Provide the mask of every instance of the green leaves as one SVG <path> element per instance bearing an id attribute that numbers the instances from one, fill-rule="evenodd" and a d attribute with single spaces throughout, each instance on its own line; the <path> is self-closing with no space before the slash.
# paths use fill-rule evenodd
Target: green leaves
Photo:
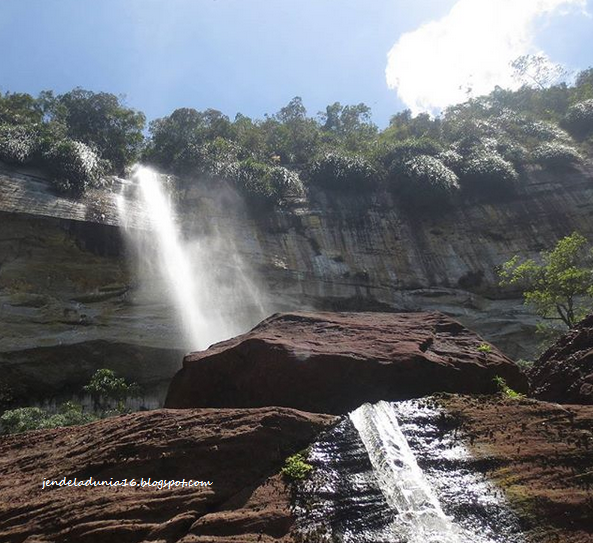
<path id="1" fill-rule="evenodd" d="M 533 306 L 538 314 L 544 319 L 561 321 L 570 328 L 591 308 L 591 301 L 580 303 L 580 299 L 593 298 L 593 251 L 584 236 L 576 232 L 559 241 L 553 250 L 541 253 L 541 264 L 531 259 L 519 263 L 519 257 L 515 256 L 503 265 L 499 273 L 502 285 L 517 285 L 524 289 L 523 293 L 525 302 Z"/>
<path id="2" fill-rule="evenodd" d="M 301 480 L 308 476 L 313 469 L 313 466 L 307 463 L 303 455 L 299 453 L 291 456 L 286 459 L 285 464 L 281 471 L 282 475 L 291 481 Z"/>

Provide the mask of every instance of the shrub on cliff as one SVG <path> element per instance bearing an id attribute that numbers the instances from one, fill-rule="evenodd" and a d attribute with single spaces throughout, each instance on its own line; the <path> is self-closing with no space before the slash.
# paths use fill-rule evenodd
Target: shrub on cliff
<path id="1" fill-rule="evenodd" d="M 518 175 L 512 164 L 495 151 L 484 148 L 475 148 L 465 158 L 459 169 L 459 176 L 461 188 L 465 191 L 475 196 L 502 196 L 512 191 L 515 183 L 518 179 Z"/>
<path id="2" fill-rule="evenodd" d="M 330 189 L 340 189 L 358 191 L 367 190 L 378 182 L 378 173 L 367 159 L 359 155 L 354 154 L 350 155 L 334 151 L 330 151 L 317 158 L 310 166 L 308 172 L 311 183 Z"/>
<path id="3" fill-rule="evenodd" d="M 58 191 L 77 198 L 82 195 L 86 189 L 99 180 L 102 170 L 102 164 L 96 153 L 88 146 L 83 143 L 67 139 L 63 139 L 52 145 L 43 155 L 42 160 L 52 177 L 52 182 Z"/>
<path id="4" fill-rule="evenodd" d="M 535 148 L 532 154 L 532 158 L 534 162 L 548 168 L 557 170 L 570 169 L 582 161 L 581 155 L 574 147 L 559 143 L 554 142 L 552 143 L 545 143 Z"/>
<path id="5" fill-rule="evenodd" d="M 569 108 L 564 120 L 565 126 L 576 136 L 581 137 L 585 137 L 593 133 L 593 99 L 589 99 L 575 104 Z"/>
<path id="6" fill-rule="evenodd" d="M 388 177 L 391 184 L 404 199 L 416 207 L 434 208 L 450 201 L 450 197 L 459 188 L 457 175 L 437 158 L 426 155 L 420 155 L 401 160 L 394 160 L 388 172 Z"/>
<path id="7" fill-rule="evenodd" d="M 284 198 L 304 195 L 303 185 L 297 173 L 280 166 L 271 166 L 251 158 L 231 165 L 225 169 L 225 172 L 245 197 L 255 203 L 272 205 L 280 203 Z"/>
<path id="8" fill-rule="evenodd" d="M 39 134 L 33 127 L 25 125 L 12 125 L 4 124 L 0 126 L 0 161 L 16 164 L 26 164 L 32 161 L 39 149 Z"/>
<path id="9" fill-rule="evenodd" d="M 432 139 L 424 137 L 418 138 L 410 138 L 392 143 L 387 143 L 380 145 L 374 153 L 376 161 L 388 170 L 395 161 L 399 162 L 419 155 L 436 156 L 440 154 L 443 150 L 441 144 Z"/>

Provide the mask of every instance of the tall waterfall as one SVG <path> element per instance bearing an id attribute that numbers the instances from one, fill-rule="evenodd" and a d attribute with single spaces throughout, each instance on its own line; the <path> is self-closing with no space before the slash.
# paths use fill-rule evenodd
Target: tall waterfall
<path id="1" fill-rule="evenodd" d="M 322 436 L 310 449 L 308 460 L 314 467 L 312 475 L 299 489 L 297 495 L 297 530 L 305 541 L 327 541 L 347 543 L 515 543 L 525 542 L 516 517 L 507 504 L 503 494 L 480 473 L 460 435 L 442 426 L 446 415 L 442 409 L 423 399 L 394 403 L 384 402 L 363 405 Z"/>
<path id="2" fill-rule="evenodd" d="M 227 339 L 245 331 L 266 316 L 261 294 L 251 279 L 245 265 L 235 250 L 231 234 L 210 228 L 210 234 L 191 239 L 185 239 L 179 227 L 175 208 L 159 174 L 147 167 L 136 166 L 130 181 L 123 188 L 124 193 L 118 196 L 118 210 L 137 264 L 137 276 L 145 297 L 171 304 L 175 309 L 175 318 L 183 332 L 186 348 L 190 350 L 201 350 L 216 342 Z M 145 217 L 144 225 L 132 224 L 131 215 Z"/>

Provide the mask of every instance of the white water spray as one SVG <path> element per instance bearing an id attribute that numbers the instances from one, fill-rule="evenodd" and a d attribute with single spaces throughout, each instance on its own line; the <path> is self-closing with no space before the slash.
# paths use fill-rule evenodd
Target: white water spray
<path id="1" fill-rule="evenodd" d="M 434 493 L 428 484 L 405 437 L 400 429 L 396 415 L 389 403 L 382 401 L 375 405 L 365 404 L 350 414 L 350 418 L 357 430 L 366 448 L 380 487 L 389 506 L 397 513 L 398 534 L 406 534 L 406 540 L 410 543 L 460 543 L 464 540 L 460 536 L 459 532 L 443 511 Z"/>
<path id="2" fill-rule="evenodd" d="M 140 280 L 146 283 L 145 288 L 155 298 L 164 293 L 174 307 L 190 350 L 201 350 L 216 342 L 224 340 L 243 332 L 266 316 L 259 292 L 250 279 L 241 260 L 235 250 L 231 239 L 220 239 L 225 236 L 216 230 L 209 236 L 188 241 L 183 238 L 177 224 L 175 210 L 169 196 L 163 187 L 159 174 L 147 167 L 136 166 L 130 184 L 126 190 L 132 189 L 136 191 L 137 202 L 121 195 L 117 198 L 120 217 L 137 256 Z M 131 226 L 129 218 L 134 204 L 140 209 L 133 209 L 138 214 L 145 217 L 147 223 L 139 228 Z M 251 315 L 247 319 L 240 317 L 247 312 Z"/>

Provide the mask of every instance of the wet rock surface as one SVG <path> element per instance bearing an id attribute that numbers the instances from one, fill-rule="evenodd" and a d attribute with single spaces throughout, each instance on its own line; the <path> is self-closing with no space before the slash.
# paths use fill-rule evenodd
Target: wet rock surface
<path id="1" fill-rule="evenodd" d="M 278 408 L 242 410 L 234 409 L 161 410 L 118 417 L 79 427 L 36 432 L 0 438 L 0 542 L 131 542 L 157 541 L 169 543 L 320 543 L 329 526 L 339 540 L 393 543 L 388 527 L 396 515 L 386 515 L 387 501 L 378 483 L 364 445 L 350 420 Z M 509 400 L 498 397 L 439 396 L 398 404 L 402 428 L 421 468 L 440 499 L 444 512 L 456 519 L 471 519 L 467 527 L 484 525 L 483 534 L 502 533 L 517 521 L 518 529 L 509 540 L 520 534 L 527 543 L 593 543 L 593 475 L 593 406 L 562 406 L 534 400 Z M 66 477 L 115 480 L 145 477 L 156 479 L 212 479 L 213 486 L 205 489 L 59 488 L 41 490 L 41 480 Z M 310 461 L 317 469 L 306 483 L 292 484 L 277 475 L 286 457 L 311 445 Z M 512 509 L 512 517 L 501 516 L 492 499 L 503 497 Z M 471 473 L 483 478 L 463 489 L 453 483 L 460 478 L 471 482 Z M 404 407 L 412 402 L 422 407 L 414 413 Z M 471 455 L 460 458 L 458 448 L 463 445 Z M 482 485 L 487 485 L 491 492 L 483 499 Z M 426 412 L 446 411 L 435 418 Z M 383 530 L 385 539 L 375 538 Z"/>
<path id="2" fill-rule="evenodd" d="M 309 414 L 287 409 L 271 408 L 255 410 L 160 410 L 117 417 L 88 425 L 0 438 L 0 540 L 12 542 L 50 542 L 117 543 L 148 541 L 196 543 L 203 542 L 241 541 L 245 543 L 277 541 L 289 532 L 293 519 L 290 509 L 290 493 L 278 474 L 286 457 L 307 446 L 325 426 L 334 423 L 335 417 Z M 179 488 L 166 489 L 89 487 L 54 487 L 42 490 L 43 479 L 86 479 L 92 476 L 96 480 L 150 479 L 154 480 L 210 480 L 213 486 L 199 489 Z"/>
<path id="3" fill-rule="evenodd" d="M 593 543 L 593 406 L 562 406 L 533 400 L 514 400 L 497 397 L 476 397 L 441 395 L 425 399 L 394 403 L 401 430 L 425 478 L 445 513 L 463 532 L 452 541 L 481 541 L 541 543 Z M 315 543 L 319 541 L 358 542 L 410 542 L 409 536 L 401 535 L 397 516 L 388 505 L 389 489 L 382 489 L 381 481 L 369 459 L 368 449 L 347 417 L 337 426 L 324 432 L 310 449 L 308 460 L 316 468 L 310 478 L 297 489 L 295 513 L 298 518 L 291 531 L 298 543 Z M 399 467 L 399 462 L 384 458 L 378 465 Z"/>
<path id="4" fill-rule="evenodd" d="M 278 405 L 322 413 L 345 413 L 366 402 L 412 398 L 440 391 L 471 393 L 488 393 L 497 390 L 493 378 L 499 374 L 512 387 L 520 391 L 526 390 L 526 379 L 514 363 L 492 346 L 487 354 L 478 350 L 484 341 L 457 322 L 439 313 L 302 313 L 275 314 L 248 333 L 186 357 L 183 369 L 178 372 L 171 383 L 165 405 L 174 408 L 203 407 L 254 407 Z"/>
<path id="5" fill-rule="evenodd" d="M 438 398 L 438 404 L 447 410 L 448 415 L 441 425 L 442 430 L 451 434 L 454 439 L 464 438 L 473 457 L 472 464 L 503 491 L 519 522 L 527 541 L 531 543 L 593 543 L 593 417 L 593 406 L 561 405 L 528 399 L 516 400 L 493 397 L 489 399 L 452 396 Z"/>
<path id="6" fill-rule="evenodd" d="M 574 403 L 593 404 L 593 315 L 589 315 L 574 328 L 565 334 L 536 361 L 530 373 L 531 394 L 535 397 L 544 400 L 570 404 Z"/>
<path id="7" fill-rule="evenodd" d="M 471 456 L 461 434 L 446 427 L 447 413 L 436 401 L 429 399 L 391 403 L 365 404 L 320 437 L 310 449 L 308 460 L 315 468 L 308 480 L 298 488 L 296 502 L 297 521 L 293 531 L 305 543 L 325 540 L 343 543 L 423 543 L 429 541 L 452 543 L 467 541 L 474 543 L 524 543 L 524 539 L 518 518 L 506 500 L 503 491 L 490 482 L 481 471 L 480 463 Z"/>

